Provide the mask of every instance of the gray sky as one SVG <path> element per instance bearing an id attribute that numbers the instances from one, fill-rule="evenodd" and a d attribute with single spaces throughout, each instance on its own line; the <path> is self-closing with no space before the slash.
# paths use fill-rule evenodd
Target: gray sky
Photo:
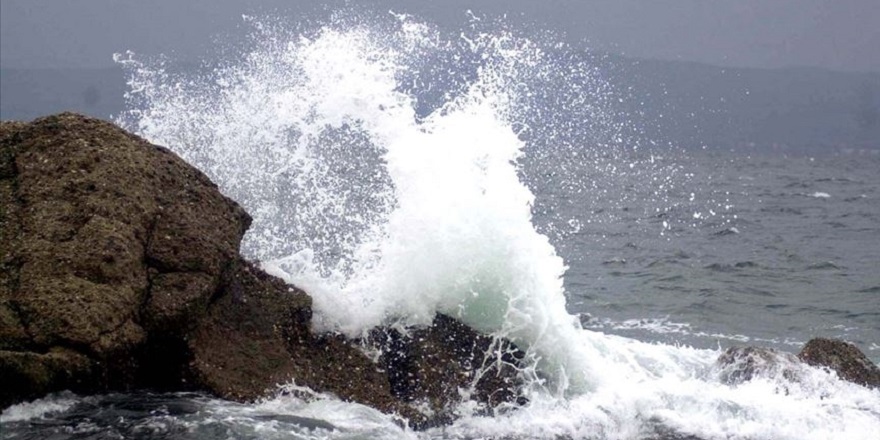
<path id="1" fill-rule="evenodd" d="M 739 67 L 813 66 L 836 70 L 880 72 L 880 0 L 551 0 L 535 1 L 513 0 L 367 0 L 353 4 L 374 4 L 379 11 L 391 9 L 412 14 L 445 27 L 459 27 L 465 22 L 467 9 L 492 15 L 507 13 L 510 22 L 554 29 L 565 33 L 569 42 L 636 57 L 684 60 Z M 111 54 L 129 49 L 146 54 L 166 53 L 184 59 L 196 59 L 210 52 L 212 40 L 219 35 L 235 33 L 241 24 L 241 13 L 259 14 L 269 12 L 297 17 L 336 1 L 272 0 L 0 0 L 0 67 L 98 67 L 112 65 Z"/>

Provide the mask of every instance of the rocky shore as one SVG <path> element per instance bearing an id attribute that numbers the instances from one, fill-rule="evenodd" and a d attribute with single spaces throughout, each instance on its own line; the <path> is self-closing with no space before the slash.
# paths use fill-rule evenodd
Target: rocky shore
<path id="1" fill-rule="evenodd" d="M 438 314 L 431 327 L 404 332 L 388 328 L 376 329 L 363 340 L 352 341 L 335 334 L 317 334 L 310 329 L 311 299 L 308 294 L 269 275 L 239 255 L 239 244 L 252 219 L 238 204 L 222 195 L 206 176 L 163 147 L 156 146 L 109 123 L 67 112 L 26 123 L 0 121 L 0 379 L 0 408 L 64 389 L 86 394 L 144 389 L 169 391 L 202 390 L 231 400 L 250 401 L 277 392 L 277 385 L 292 382 L 399 415 L 416 429 L 451 421 L 455 404 L 465 396 L 480 403 L 488 413 L 504 403 L 523 404 L 522 385 L 517 369 L 524 354 L 512 344 L 483 336 L 452 318 Z M 880 387 L 880 370 L 852 345 L 839 341 L 818 339 L 810 342 L 797 357 L 756 348 L 737 348 L 726 351 L 718 361 L 719 380 L 734 384 L 745 381 L 764 368 L 777 368 L 784 376 L 786 365 L 802 362 L 835 370 L 844 379 L 872 387 Z"/>
<path id="2" fill-rule="evenodd" d="M 389 329 L 378 329 L 368 341 L 349 341 L 337 335 L 313 333 L 310 329 L 311 299 L 306 293 L 268 275 L 239 255 L 239 244 L 252 219 L 237 203 L 223 196 L 206 176 L 163 147 L 155 146 L 107 122 L 67 113 L 38 119 L 30 123 L 4 122 L 0 126 L 0 237 L 0 373 L 0 408 L 54 391 L 69 390 L 84 393 L 145 389 L 168 390 L 204 390 L 228 399 L 248 401 L 273 393 L 277 384 L 291 382 L 400 415 L 418 427 L 447 421 L 461 389 L 471 389 L 473 398 L 491 407 L 518 399 L 517 350 L 508 343 L 502 359 L 488 349 L 492 341 L 448 317 L 438 316 L 433 326 L 405 336 Z M 365 356 L 365 344 L 385 349 L 378 362 Z M 430 416 L 415 409 L 427 405 Z"/>

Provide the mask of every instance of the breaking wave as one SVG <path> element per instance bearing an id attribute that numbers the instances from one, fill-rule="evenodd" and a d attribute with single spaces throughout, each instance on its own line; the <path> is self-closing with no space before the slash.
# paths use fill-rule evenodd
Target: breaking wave
<path id="1" fill-rule="evenodd" d="M 651 155 L 633 154 L 634 124 L 614 111 L 615 93 L 594 62 L 546 36 L 528 38 L 500 23 L 474 17 L 463 31 L 452 35 L 407 16 L 344 13 L 319 25 L 297 27 L 278 20 L 244 18 L 252 30 L 248 42 L 220 61 L 188 70 L 164 59 L 122 54 L 116 58 L 130 73 L 129 110 L 118 122 L 155 143 L 166 145 L 206 173 L 255 218 L 242 248 L 268 271 L 307 290 L 314 299 L 314 328 L 357 336 L 380 324 L 426 325 L 437 312 L 449 314 L 487 334 L 509 338 L 527 352 L 528 406 L 520 410 L 492 416 L 470 414 L 466 405 L 455 425 L 423 434 L 429 438 L 478 438 L 508 436 L 515 438 L 641 438 L 669 432 L 708 438 L 868 438 L 880 430 L 880 393 L 840 381 L 826 372 L 805 368 L 797 383 L 779 384 L 788 379 L 771 375 L 733 386 L 718 380 L 717 351 L 648 343 L 585 329 L 567 310 L 562 278 L 567 267 L 550 241 L 558 242 L 582 220 L 559 218 L 539 230 L 532 222 L 534 210 L 551 211 L 570 194 L 592 191 L 601 198 L 604 180 L 639 169 L 659 199 L 679 181 L 676 167 L 660 169 Z M 536 201 L 529 184 L 541 179 L 556 179 L 549 201 Z"/>

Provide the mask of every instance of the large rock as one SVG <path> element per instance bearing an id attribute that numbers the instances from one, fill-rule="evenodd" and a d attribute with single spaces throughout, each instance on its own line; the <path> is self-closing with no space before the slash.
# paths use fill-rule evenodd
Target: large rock
<path id="1" fill-rule="evenodd" d="M 509 344 L 483 337 L 450 318 L 442 317 L 429 329 L 414 330 L 415 338 L 398 337 L 393 345 L 380 345 L 384 352 L 379 363 L 366 356 L 361 345 L 334 335 L 316 335 L 310 331 L 311 299 L 307 294 L 264 273 L 238 255 L 239 243 L 251 219 L 236 203 L 223 196 L 205 176 L 165 148 L 153 145 L 107 122 L 66 113 L 28 123 L 0 123 L 0 376 L 0 408 L 53 391 L 68 389 L 83 393 L 142 388 L 165 390 L 203 389 L 225 398 L 248 401 L 273 393 L 277 384 L 291 382 L 403 416 L 416 426 L 427 426 L 448 420 L 462 390 L 469 390 L 488 408 L 518 398 L 517 350 Z M 428 414 L 416 410 L 422 400 L 430 402 Z"/>
<path id="2" fill-rule="evenodd" d="M 229 266 L 238 259 L 238 244 L 251 219 L 236 203 L 222 196 L 212 182 L 168 150 L 150 144 L 106 122 L 68 113 L 36 120 L 31 124 L 5 123 L 0 127 L 0 196 L 3 208 L 0 217 L 3 251 L 0 257 L 0 373 L 21 379 L 17 384 L 23 394 L 15 394 L 5 387 L 0 393 L 0 405 L 60 388 L 83 389 L 116 389 L 139 384 L 150 372 L 141 368 L 141 352 L 157 341 L 182 335 L 205 313 Z"/>
<path id="3" fill-rule="evenodd" d="M 841 340 L 821 338 L 814 338 L 804 346 L 798 357 L 806 363 L 813 366 L 828 368 L 836 372 L 840 378 L 872 388 L 880 388 L 880 368 L 866 357 L 855 345 Z"/>

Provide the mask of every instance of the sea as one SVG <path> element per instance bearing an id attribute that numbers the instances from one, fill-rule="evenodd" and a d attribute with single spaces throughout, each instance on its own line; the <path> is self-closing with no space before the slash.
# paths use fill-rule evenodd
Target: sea
<path id="1" fill-rule="evenodd" d="M 475 16 L 456 33 L 406 15 L 342 12 L 318 22 L 297 22 L 271 17 L 242 17 L 249 34 L 244 40 L 218 41 L 215 57 L 195 71 L 178 69 L 168 56 L 127 52 L 115 56 L 128 74 L 127 110 L 115 122 L 157 144 L 166 145 L 204 172 L 255 218 L 241 251 L 268 272 L 308 291 L 314 300 L 313 330 L 359 337 L 377 325 L 426 326 L 436 313 L 448 313 L 485 334 L 510 339 L 527 353 L 521 372 L 529 403 L 485 414 L 465 397 L 451 425 L 414 432 L 397 417 L 292 384 L 279 384 L 279 394 L 246 405 L 196 393 L 137 393 L 79 396 L 66 391 L 8 408 L 0 416 L 0 435 L 5 439 L 871 439 L 880 437 L 880 392 L 842 381 L 833 373 L 779 359 L 746 382 L 730 382 L 716 359 L 729 346 L 755 346 L 795 353 L 812 337 L 836 337 L 855 343 L 876 364 L 880 356 L 880 156 L 753 149 L 688 148 L 642 135 L 649 123 L 620 105 L 640 100 L 606 73 L 601 56 L 584 55 L 550 33 L 529 34 L 501 20 Z"/>

